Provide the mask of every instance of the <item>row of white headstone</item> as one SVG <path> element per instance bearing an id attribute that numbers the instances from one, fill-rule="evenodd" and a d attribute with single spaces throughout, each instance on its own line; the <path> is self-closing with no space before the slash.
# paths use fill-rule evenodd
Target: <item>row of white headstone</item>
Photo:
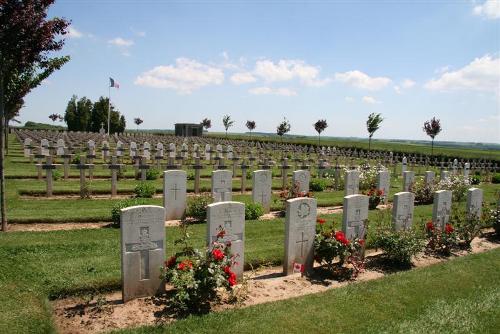
<path id="1" fill-rule="evenodd" d="M 123 300 L 126 301 L 137 297 L 153 295 L 161 289 L 160 268 L 163 264 L 165 256 L 165 208 L 156 206 L 137 206 L 123 209 L 121 213 L 121 245 Z M 294 198 L 286 201 L 284 258 L 283 263 L 283 273 L 287 275 L 297 272 L 307 272 L 312 269 L 314 260 L 314 240 L 316 233 L 317 209 L 317 200 L 313 198 Z M 207 233 L 206 244 L 210 246 L 221 229 L 225 230 L 224 241 L 230 241 L 232 253 L 238 255 L 233 270 L 240 279 L 243 275 L 244 265 L 245 231 L 245 204 L 231 201 L 223 201 L 208 205 L 207 214 Z M 348 239 L 364 239 L 366 223 L 368 216 L 368 196 L 356 194 L 344 196 L 342 229 Z M 395 193 L 392 218 L 395 230 L 412 229 L 414 204 L 414 194 L 409 192 Z M 433 221 L 437 229 L 443 229 L 449 220 L 452 200 L 452 193 L 446 189 L 435 192 L 433 210 Z M 467 203 L 467 213 L 481 216 L 482 196 L 482 189 L 472 188 L 468 190 Z"/>

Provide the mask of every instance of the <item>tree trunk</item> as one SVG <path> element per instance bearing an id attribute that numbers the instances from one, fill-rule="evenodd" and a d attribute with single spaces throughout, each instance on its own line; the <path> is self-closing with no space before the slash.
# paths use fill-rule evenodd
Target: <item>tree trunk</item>
<path id="1" fill-rule="evenodd" d="M 5 117 L 4 102 L 4 90 L 3 75 L 3 71 L 0 70 L 0 215 L 2 227 L 2 231 L 7 232 L 8 228 L 6 213 L 5 185 L 4 170 L 4 143 L 5 139 L 4 134 Z"/>
<path id="2" fill-rule="evenodd" d="M 371 145 L 371 135 L 369 138 L 369 144 L 368 151 L 370 151 Z"/>
<path id="3" fill-rule="evenodd" d="M 432 139 L 431 144 L 431 159 L 433 156 L 433 145 L 434 139 Z"/>
<path id="4" fill-rule="evenodd" d="M 318 136 L 318 147 L 320 147 L 320 133 Z"/>

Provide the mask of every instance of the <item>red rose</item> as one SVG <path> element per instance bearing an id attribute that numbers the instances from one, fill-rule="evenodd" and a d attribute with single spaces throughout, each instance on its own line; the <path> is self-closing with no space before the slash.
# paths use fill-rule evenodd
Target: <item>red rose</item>
<path id="1" fill-rule="evenodd" d="M 345 239 L 345 235 L 342 231 L 338 231 L 336 232 L 335 233 L 335 239 L 338 241 L 342 241 L 340 240 Z"/>
<path id="2" fill-rule="evenodd" d="M 217 235 L 217 238 L 223 238 L 225 234 L 225 230 L 220 230 Z"/>
<path id="3" fill-rule="evenodd" d="M 447 234 L 451 234 L 454 230 L 453 226 L 450 224 L 446 224 L 445 227 L 445 231 Z"/>
<path id="4" fill-rule="evenodd" d="M 235 273 L 231 272 L 229 275 L 228 281 L 230 286 L 232 286 L 236 285 L 237 281 L 236 282 L 236 277 Z"/>
<path id="5" fill-rule="evenodd" d="M 377 193 L 378 196 L 383 196 L 384 192 L 383 190 L 378 190 Z"/>
<path id="6" fill-rule="evenodd" d="M 432 231 L 434 230 L 434 225 L 432 221 L 428 221 L 430 222 L 427 222 L 426 227 L 427 230 Z"/>
<path id="7" fill-rule="evenodd" d="M 221 261 L 224 257 L 224 253 L 219 249 L 215 249 L 212 251 L 212 255 L 216 261 Z"/>
<path id="8" fill-rule="evenodd" d="M 226 266 L 224 267 L 224 271 L 226 274 L 230 274 L 231 273 L 231 269 L 230 266 Z"/>
<path id="9" fill-rule="evenodd" d="M 325 219 L 321 218 L 317 218 L 317 223 L 321 225 L 322 225 L 327 221 Z"/>
<path id="10" fill-rule="evenodd" d="M 341 240 L 339 241 L 346 246 L 349 245 L 350 241 L 346 238 L 345 237 Z"/>
<path id="11" fill-rule="evenodd" d="M 365 243 L 365 240 L 364 239 L 360 239 L 359 242 L 360 245 L 364 247 Z"/>
<path id="12" fill-rule="evenodd" d="M 189 260 L 185 260 L 180 263 L 179 262 L 178 269 L 180 270 L 184 270 L 182 271 L 189 269 L 191 269 L 193 266 L 191 261 Z"/>
<path id="13" fill-rule="evenodd" d="M 176 262 L 176 258 L 175 256 L 171 256 L 166 262 L 165 260 L 165 267 L 170 268 L 174 266 Z"/>
<path id="14" fill-rule="evenodd" d="M 227 241 L 226 243 L 226 247 L 231 247 L 232 244 L 231 241 Z"/>

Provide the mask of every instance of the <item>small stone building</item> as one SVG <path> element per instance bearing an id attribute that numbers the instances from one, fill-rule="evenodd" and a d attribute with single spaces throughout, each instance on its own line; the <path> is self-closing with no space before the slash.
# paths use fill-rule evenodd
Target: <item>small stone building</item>
<path id="1" fill-rule="evenodd" d="M 175 126 L 175 135 L 178 136 L 188 137 L 195 136 L 202 136 L 203 132 L 203 128 L 202 124 L 186 123 L 176 123 Z"/>

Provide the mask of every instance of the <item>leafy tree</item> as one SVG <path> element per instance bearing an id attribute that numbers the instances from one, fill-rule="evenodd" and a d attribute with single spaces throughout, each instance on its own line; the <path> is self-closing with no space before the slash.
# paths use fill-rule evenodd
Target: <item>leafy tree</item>
<path id="1" fill-rule="evenodd" d="M 230 127 L 234 124 L 234 122 L 229 115 L 224 115 L 223 120 L 223 124 L 225 129 L 226 135 L 226 139 L 227 137 L 227 132 Z"/>
<path id="2" fill-rule="evenodd" d="M 431 136 L 431 156 L 433 156 L 433 146 L 435 137 L 442 131 L 442 128 L 440 124 L 440 120 L 433 117 L 431 120 L 424 122 L 423 130 L 430 138 Z"/>
<path id="3" fill-rule="evenodd" d="M 209 130 L 207 129 L 211 128 L 211 120 L 207 118 L 204 118 L 201 123 L 203 127 L 204 128 L 206 129 L 204 130 Z"/>
<path id="4" fill-rule="evenodd" d="M 101 124 L 104 123 L 104 127 L 107 131 L 108 103 L 108 97 L 100 97 L 98 101 L 94 103 L 88 98 L 84 97 L 77 101 L 77 96 L 73 95 L 69 102 L 65 112 L 64 121 L 65 119 L 69 131 L 84 131 L 97 132 L 101 129 Z M 110 108 L 110 133 L 122 133 L 124 130 L 126 125 L 124 116 L 118 112 L 111 103 Z"/>
<path id="5" fill-rule="evenodd" d="M 143 120 L 140 118 L 134 118 L 134 122 L 137 126 L 137 133 L 139 129 L 139 125 L 143 123 Z"/>
<path id="6" fill-rule="evenodd" d="M 58 121 L 56 120 L 62 121 L 63 119 L 63 118 L 60 114 L 54 113 L 48 116 L 50 120 L 51 119 L 54 122 Z"/>
<path id="7" fill-rule="evenodd" d="M 252 136 L 252 132 L 256 127 L 256 123 L 257 122 L 248 120 L 247 119 L 246 126 L 250 132 L 250 137 Z"/>
<path id="8" fill-rule="evenodd" d="M 318 146 L 320 146 L 320 138 L 321 132 L 323 132 L 328 126 L 327 121 L 323 119 L 322 121 L 321 119 L 314 123 L 313 125 L 315 129 L 318 133 Z"/>
<path id="9" fill-rule="evenodd" d="M 370 151 L 371 145 L 371 140 L 374 133 L 380 128 L 380 124 L 382 123 L 383 119 L 380 113 L 376 114 L 377 113 L 371 113 L 368 117 L 368 119 L 366 123 L 368 134 L 369 132 L 369 146 L 368 150 Z"/>
<path id="10" fill-rule="evenodd" d="M 284 119 L 277 127 L 277 135 L 280 136 L 281 140 L 282 144 L 283 142 L 283 135 L 284 135 L 290 131 L 291 127 L 290 123 L 289 122 L 285 117 Z"/>
<path id="11" fill-rule="evenodd" d="M 5 140 L 4 135 L 8 121 L 19 114 L 20 109 L 24 103 L 23 99 L 31 90 L 39 85 L 43 80 L 69 60 L 69 57 L 51 57 L 63 48 L 64 39 L 59 37 L 64 35 L 69 24 L 67 20 L 55 17 L 47 21 L 47 13 L 54 0 L 5 0 L 0 2 L 0 206 L 2 226 L 2 231 L 7 231 L 4 172 L 4 156 Z"/>

